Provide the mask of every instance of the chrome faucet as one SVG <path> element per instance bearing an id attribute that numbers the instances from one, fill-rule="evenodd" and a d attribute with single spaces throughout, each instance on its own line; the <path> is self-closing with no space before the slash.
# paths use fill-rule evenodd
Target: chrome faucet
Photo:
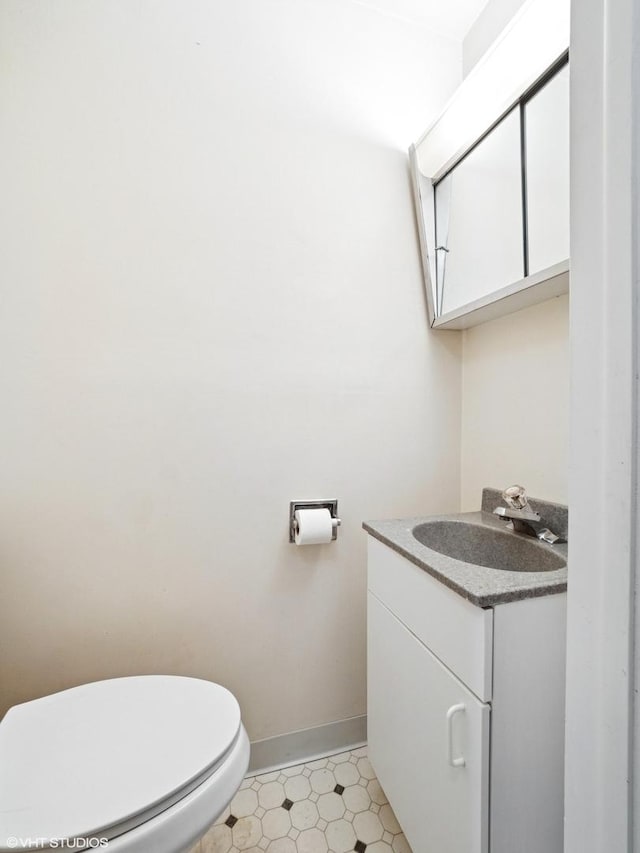
<path id="1" fill-rule="evenodd" d="M 508 507 L 498 506 L 492 512 L 507 521 L 509 528 L 517 532 L 533 536 L 542 541 L 552 544 L 564 541 L 560 537 L 544 526 L 540 514 L 531 508 L 524 487 L 514 484 L 503 491 L 502 497 Z"/>

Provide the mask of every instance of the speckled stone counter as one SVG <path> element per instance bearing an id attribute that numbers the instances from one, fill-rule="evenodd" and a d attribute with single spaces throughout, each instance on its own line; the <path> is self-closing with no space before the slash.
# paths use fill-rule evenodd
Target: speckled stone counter
<path id="1" fill-rule="evenodd" d="M 430 548 L 418 541 L 412 531 L 418 524 L 435 521 L 464 522 L 499 531 L 501 536 L 515 537 L 531 546 L 527 551 L 535 556 L 531 548 L 552 553 L 567 560 L 567 544 L 548 545 L 526 535 L 507 530 L 505 523 L 491 512 L 483 511 L 436 516 L 363 522 L 363 527 L 369 534 L 397 552 L 472 603 L 480 607 L 486 607 L 517 600 L 564 592 L 567 587 L 567 567 L 546 571 L 512 571 L 487 567 L 451 557 Z M 566 508 L 556 504 L 547 504 L 537 501 L 536 506 L 546 524 L 548 522 L 543 510 L 548 506 L 554 507 L 560 518 L 556 532 L 564 535 L 563 524 L 566 531 Z M 495 490 L 484 490 L 488 498 L 482 502 L 484 507 L 494 502 L 496 506 L 501 502 L 494 500 Z M 529 556 L 529 565 L 534 565 Z M 548 555 L 542 553 L 542 560 Z"/>

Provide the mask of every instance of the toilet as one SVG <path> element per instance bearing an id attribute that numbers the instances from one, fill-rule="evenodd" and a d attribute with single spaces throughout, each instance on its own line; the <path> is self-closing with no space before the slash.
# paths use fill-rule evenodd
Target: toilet
<path id="1" fill-rule="evenodd" d="M 249 762 L 249 744 L 237 701 L 229 691 L 217 684 L 195 678 L 151 675 L 119 678 L 86 684 L 12 707 L 0 723 L 0 853 L 28 849 L 104 849 L 111 853 L 181 853 L 190 849 L 228 805 L 244 778 Z"/>

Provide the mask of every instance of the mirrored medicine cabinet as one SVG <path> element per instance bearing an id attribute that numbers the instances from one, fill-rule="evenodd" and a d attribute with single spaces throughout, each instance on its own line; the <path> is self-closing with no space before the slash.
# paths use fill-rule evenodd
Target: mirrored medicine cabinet
<path id="1" fill-rule="evenodd" d="M 432 328 L 464 329 L 569 291 L 569 75 L 568 52 L 564 52 L 479 136 L 431 176 L 423 174 L 415 145 L 410 152 L 424 274 Z M 428 133 L 422 143 L 428 145 Z"/>

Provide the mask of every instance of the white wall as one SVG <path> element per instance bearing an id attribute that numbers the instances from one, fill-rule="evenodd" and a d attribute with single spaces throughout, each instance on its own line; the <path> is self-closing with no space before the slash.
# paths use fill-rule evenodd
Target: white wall
<path id="1" fill-rule="evenodd" d="M 5 1 L 0 6 L 0 139 L 2 309 L 0 316 L 2 415 L 0 422 L 0 679 L 3 707 L 87 680 L 143 672 L 185 673 L 221 681 L 238 694 L 252 739 L 362 714 L 365 710 L 365 537 L 359 526 L 364 518 L 456 509 L 459 502 L 460 336 L 428 332 L 405 150 L 459 82 L 460 53 L 455 44 L 344 0 L 239 0 L 227 4 L 208 0 Z M 287 544 L 288 500 L 337 496 L 344 523 L 337 544 L 302 550 Z"/>
<path id="2" fill-rule="evenodd" d="M 502 32 L 514 16 L 527 0 L 488 0 L 487 4 L 469 29 L 463 41 L 463 75 L 466 76 L 481 58 L 491 45 Z"/>
<path id="3" fill-rule="evenodd" d="M 463 337 L 462 432 L 462 510 L 467 511 L 479 509 L 483 485 L 503 488 L 515 483 L 523 485 L 531 496 L 567 503 L 569 406 L 569 296 L 563 296 L 464 331 Z"/>

